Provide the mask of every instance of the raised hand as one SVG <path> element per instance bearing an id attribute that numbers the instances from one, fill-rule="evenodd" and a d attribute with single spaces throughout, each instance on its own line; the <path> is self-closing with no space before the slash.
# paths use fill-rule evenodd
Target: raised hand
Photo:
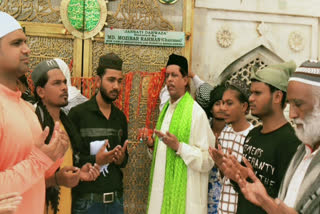
<path id="1" fill-rule="evenodd" d="M 254 204 L 258 206 L 262 206 L 262 204 L 265 199 L 265 198 L 269 197 L 266 190 L 264 186 L 261 182 L 255 175 L 252 168 L 251 164 L 243 157 L 244 162 L 247 167 L 247 169 L 246 167 L 248 177 L 252 180 L 252 183 L 247 181 L 247 177 L 243 177 L 239 170 L 236 176 L 236 181 L 238 184 L 245 198 Z"/>
<path id="2" fill-rule="evenodd" d="M 289 207 L 283 203 L 284 202 L 279 199 L 274 199 L 269 196 L 264 186 L 261 182 L 255 175 L 253 171 L 250 167 L 250 165 L 247 165 L 248 173 L 249 178 L 253 181 L 252 183 L 247 181 L 238 174 L 237 175 L 237 183 L 238 183 L 241 190 L 246 199 L 250 201 L 252 203 L 263 208 L 268 214 L 297 214 L 297 213 L 294 209 Z"/>
<path id="3" fill-rule="evenodd" d="M 80 174 L 80 180 L 83 181 L 93 181 L 97 179 L 97 178 L 100 174 L 100 167 L 99 165 L 95 163 L 93 167 L 91 163 L 87 163 L 81 167 Z"/>
<path id="4" fill-rule="evenodd" d="M 211 147 L 209 147 L 209 153 L 211 157 L 214 161 L 218 168 L 220 169 L 223 163 L 223 157 L 225 157 L 225 154 L 224 154 L 220 145 L 219 143 L 218 145 L 218 149 Z"/>
<path id="5" fill-rule="evenodd" d="M 139 138 L 140 142 L 142 142 L 146 143 L 149 148 L 153 147 L 154 145 L 154 139 L 152 138 L 153 132 L 149 131 L 151 130 L 147 128 L 142 128 L 140 129 L 139 130 Z"/>
<path id="6" fill-rule="evenodd" d="M 56 121 L 52 137 L 49 143 L 50 144 L 45 144 L 45 141 L 49 133 L 49 128 L 47 127 L 45 128 L 35 143 L 36 148 L 37 147 L 44 153 L 52 160 L 55 161 L 63 157 L 69 146 L 69 142 L 68 137 L 65 132 L 60 129 L 60 125 L 58 121 L 57 123 Z"/>
<path id="7" fill-rule="evenodd" d="M 116 160 L 115 157 L 115 152 L 118 150 L 114 149 L 112 150 L 107 152 L 106 150 L 107 146 L 109 149 L 109 141 L 107 140 L 106 139 L 105 143 L 100 149 L 96 155 L 96 163 L 101 166 L 107 164 L 114 162 Z"/>
<path id="8" fill-rule="evenodd" d="M 160 140 L 169 147 L 175 151 L 178 151 L 180 143 L 179 142 L 176 136 L 172 134 L 167 131 L 165 134 L 160 131 L 156 130 L 154 130 L 155 134 L 159 137 L 159 141 Z"/>
<path id="9" fill-rule="evenodd" d="M 121 145 L 116 146 L 114 150 L 116 150 L 114 154 L 115 154 L 115 159 L 114 163 L 118 165 L 121 165 L 125 157 L 126 153 L 127 146 L 128 144 L 128 140 L 126 140 L 123 147 L 119 146 Z"/>
<path id="10" fill-rule="evenodd" d="M 76 167 L 72 166 L 67 166 L 63 168 L 56 172 L 56 178 L 57 184 L 62 186 L 69 187 L 71 188 L 76 186 L 77 185 L 78 185 L 80 178 L 80 169 Z"/>
<path id="11" fill-rule="evenodd" d="M 23 197 L 19 196 L 19 193 L 7 193 L 9 194 L 4 194 L 0 195 L 0 214 L 11 214 L 15 213 L 16 210 L 18 206 L 21 202 L 22 198 Z"/>

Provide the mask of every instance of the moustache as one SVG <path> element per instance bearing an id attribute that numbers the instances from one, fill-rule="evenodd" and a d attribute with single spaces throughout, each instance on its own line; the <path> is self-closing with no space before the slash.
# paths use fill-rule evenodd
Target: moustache
<path id="1" fill-rule="evenodd" d="M 119 94 L 119 90 L 114 90 L 110 91 L 110 93 L 114 93 Z"/>

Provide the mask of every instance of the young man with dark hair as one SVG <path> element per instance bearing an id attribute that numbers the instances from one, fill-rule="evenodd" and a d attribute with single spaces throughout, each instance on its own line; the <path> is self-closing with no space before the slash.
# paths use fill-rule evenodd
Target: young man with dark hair
<path id="1" fill-rule="evenodd" d="M 123 176 L 121 168 L 125 167 L 128 161 L 127 145 L 128 131 L 127 120 L 123 112 L 118 109 L 112 102 L 117 99 L 121 88 L 121 83 L 123 79 L 122 68 L 122 61 L 115 53 L 110 53 L 100 57 L 97 71 L 98 85 L 99 90 L 97 94 L 88 101 L 81 104 L 71 109 L 69 116 L 76 126 L 83 140 L 80 146 L 80 163 L 90 162 L 100 164 L 102 173 L 96 181 L 88 183 L 80 183 L 74 190 L 73 213 L 78 214 L 86 213 L 93 214 L 97 213 L 112 214 L 123 214 Z"/>
<path id="2" fill-rule="evenodd" d="M 96 163 L 94 168 L 90 162 L 83 165 L 79 165 L 78 146 L 81 142 L 81 137 L 70 120 L 62 110 L 61 108 L 68 104 L 68 88 L 66 84 L 66 79 L 60 68 L 55 60 L 46 60 L 37 65 L 31 75 L 35 88 L 35 94 L 37 98 L 37 102 L 36 113 L 43 129 L 47 126 L 51 129 L 53 127 L 55 122 L 60 121 L 61 129 L 65 131 L 71 144 L 64 157 L 60 169 L 58 170 L 51 176 L 46 176 L 46 184 L 47 190 L 46 195 L 46 199 L 48 207 L 48 213 L 71 213 L 71 188 L 76 186 L 80 181 L 93 181 L 98 177 L 100 168 Z M 50 133 L 45 142 L 48 143 L 52 137 L 52 133 Z"/>
<path id="3" fill-rule="evenodd" d="M 253 125 L 247 121 L 246 116 L 249 111 L 249 103 L 248 99 L 250 95 L 250 91 L 248 85 L 244 82 L 236 79 L 227 84 L 227 88 L 224 92 L 222 99 L 223 105 L 222 109 L 224 113 L 224 121 L 228 124 L 222 131 L 218 139 L 217 143 L 222 149 L 225 155 L 230 150 L 235 157 L 236 157 L 238 161 L 241 161 L 243 154 L 243 146 L 245 139 L 249 132 L 249 131 L 253 129 Z M 234 189 L 228 178 L 221 175 L 222 190 L 221 193 L 218 213 L 223 214 L 231 214 L 237 212 L 238 194 Z M 211 154 L 211 149 L 209 149 L 209 150 Z"/>
<path id="4" fill-rule="evenodd" d="M 283 112 L 283 102 L 289 78 L 295 69 L 295 63 L 291 61 L 286 63 L 271 65 L 262 69 L 253 72 L 251 78 L 253 80 L 251 84 L 251 94 L 249 98 L 251 113 L 261 119 L 262 125 L 251 130 L 247 136 L 243 148 L 243 156 L 251 163 L 256 174 L 266 188 L 269 194 L 275 197 L 278 193 L 282 179 L 293 155 L 300 142 L 294 133 L 294 131 L 290 124 L 285 118 Z M 241 175 L 246 178 L 248 177 L 248 170 L 240 166 L 235 166 L 237 162 L 234 162 L 227 157 L 219 159 L 222 155 L 213 155 L 216 160 L 219 167 L 223 171 L 225 175 L 235 181 L 236 179 L 237 170 L 241 169 Z M 247 201 L 238 188 L 239 197 L 237 213 L 265 213 L 261 208 Z M 278 90 L 272 91 L 269 85 L 273 86 Z M 219 152 L 214 151 L 215 154 Z"/>

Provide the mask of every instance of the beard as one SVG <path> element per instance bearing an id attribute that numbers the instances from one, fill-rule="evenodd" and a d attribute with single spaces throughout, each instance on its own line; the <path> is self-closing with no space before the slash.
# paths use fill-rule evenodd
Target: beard
<path id="1" fill-rule="evenodd" d="M 106 103 L 109 104 L 110 104 L 118 98 L 118 94 L 115 98 L 110 98 L 107 91 L 102 87 L 100 87 L 100 92 L 101 96 Z M 116 90 L 114 90 L 109 93 L 116 92 L 119 94 L 120 93 Z"/>
<path id="2" fill-rule="evenodd" d="M 214 115 L 213 119 L 219 121 L 224 121 L 224 118 L 222 117 L 217 117 L 219 116 L 215 117 Z"/>
<path id="3" fill-rule="evenodd" d="M 315 107 L 313 111 L 306 116 L 304 120 L 300 119 L 294 119 L 294 123 L 296 124 L 300 124 L 303 126 L 300 128 L 295 127 L 295 132 L 297 137 L 305 144 L 307 144 L 313 147 L 320 141 L 320 131 L 319 127 L 320 115 L 320 110 L 318 105 L 317 107 Z"/>
<path id="4" fill-rule="evenodd" d="M 260 111 L 261 112 L 255 113 L 254 114 L 251 110 L 251 115 L 252 115 L 259 118 L 267 116 L 273 113 L 272 105 L 273 99 L 273 97 L 271 97 L 269 101 L 264 105 Z"/>

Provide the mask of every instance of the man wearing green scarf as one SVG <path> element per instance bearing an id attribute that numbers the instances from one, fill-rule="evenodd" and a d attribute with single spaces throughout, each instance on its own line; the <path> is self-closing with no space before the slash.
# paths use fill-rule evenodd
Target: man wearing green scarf
<path id="1" fill-rule="evenodd" d="M 153 214 L 190 214 L 196 213 L 203 214 L 207 213 L 207 200 L 208 178 L 209 170 L 213 167 L 214 163 L 208 152 L 209 146 L 213 146 L 215 142 L 215 138 L 212 132 L 205 111 L 193 100 L 188 91 L 188 63 L 186 58 L 178 55 L 172 54 L 169 58 L 166 69 L 166 83 L 170 95 L 170 99 L 166 104 L 160 114 L 155 131 L 155 138 L 146 140 L 149 147 L 153 149 L 153 158 L 150 179 L 148 206 L 148 213 Z"/>

